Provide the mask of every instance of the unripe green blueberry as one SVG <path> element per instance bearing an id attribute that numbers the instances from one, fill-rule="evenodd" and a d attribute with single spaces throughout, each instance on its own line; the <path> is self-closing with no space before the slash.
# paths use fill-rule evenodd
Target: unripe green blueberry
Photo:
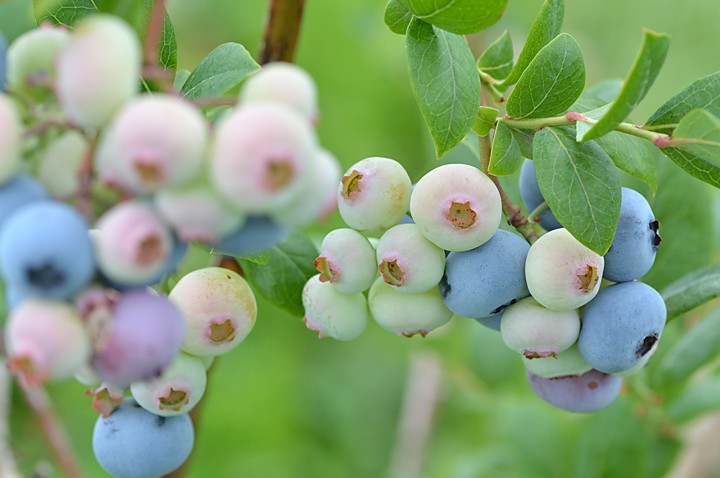
<path id="1" fill-rule="evenodd" d="M 257 306 L 254 294 L 245 280 L 233 270 L 217 267 L 209 267 L 193 271 L 182 277 L 169 293 L 169 298 L 183 314 L 186 322 L 187 333 L 181 349 L 188 353 L 205 356 L 217 356 L 228 352 L 241 343 L 254 327 L 257 315 Z"/>
<path id="2" fill-rule="evenodd" d="M 116 17 L 108 15 L 94 15 L 81 21 L 73 32 L 70 39 L 60 52 L 57 62 L 56 94 L 63 109 L 70 119 L 82 126 L 91 127 L 100 127 L 105 125 L 119 108 L 136 94 L 140 78 L 142 58 L 140 43 L 133 30 L 128 24 Z"/>
<path id="3" fill-rule="evenodd" d="M 410 336 L 420 333 L 423 337 L 431 331 L 447 323 L 453 316 L 452 312 L 445 307 L 438 288 L 434 287 L 427 291 L 419 294 L 407 294 L 398 292 L 396 288 L 386 283 L 380 276 L 375 281 L 370 289 L 368 296 L 368 302 L 371 314 L 376 322 L 383 328 L 398 335 Z"/>
<path id="4" fill-rule="evenodd" d="M 99 153 L 110 158 L 98 158 L 98 166 L 110 165 L 123 186 L 137 193 L 150 193 L 166 186 L 177 186 L 196 176 L 199 172 L 203 162 L 208 134 L 208 125 L 199 110 L 189 102 L 176 96 L 164 94 L 141 95 L 125 104 L 113 119 L 104 138 L 108 145 L 100 149 Z"/>
<path id="5" fill-rule="evenodd" d="M 434 169 L 423 176 L 414 187 L 410 203 L 410 208 L 413 219 L 426 237 L 440 248 L 450 251 L 466 251 L 477 247 L 488 241 L 496 232 L 500 223 L 502 212 L 499 192 L 491 180 L 477 168 L 463 164 L 445 164 Z"/>
<path id="6" fill-rule="evenodd" d="M 368 321 L 368 310 L 367 301 L 363 293 L 345 294 L 336 289 L 330 282 L 321 282 L 319 274 L 310 278 L 305 284 L 302 294 L 302 300 L 305 311 L 303 320 L 308 329 L 315 331 L 319 338 L 330 337 L 337 340 L 344 341 L 352 340 L 360 336 L 365 329 Z"/>
<path id="7" fill-rule="evenodd" d="M 528 358 L 523 356 L 523 362 L 527 371 L 537 376 L 545 378 L 552 378 L 572 376 L 579 376 L 593 369 L 584 359 L 579 352 L 576 344 L 563 351 L 558 353 L 556 357 L 551 356 L 543 358 Z"/>
<path id="8" fill-rule="evenodd" d="M 250 77 L 243 86 L 240 92 L 240 98 L 241 102 L 266 101 L 274 101 L 283 103 L 295 109 L 313 123 L 317 120 L 318 114 L 317 88 L 313 79 L 305 70 L 295 64 L 284 62 L 272 62 L 263 65 L 262 69 Z"/>
<path id="9" fill-rule="evenodd" d="M 83 160 L 88 153 L 89 145 L 85 137 L 77 131 L 69 130 L 50 143 L 40 158 L 39 163 L 38 178 L 43 185 L 51 195 L 57 198 L 65 198 L 70 197 L 78 192 L 80 184 L 79 177 L 79 170 Z"/>
<path id="10" fill-rule="evenodd" d="M 560 312 L 545 308 L 532 297 L 527 297 L 510 306 L 504 311 L 501 321 L 501 335 L 503 340 L 508 347 L 528 358 L 556 357 L 558 353 L 567 349 L 577 341 L 580 329 L 580 318 L 577 310 L 572 310 Z"/>
<path id="11" fill-rule="evenodd" d="M 132 383 L 130 387 L 133 398 L 146 410 L 157 415 L 167 417 L 189 412 L 201 399 L 206 389 L 207 377 L 205 367 L 201 360 L 188 354 L 179 353 L 169 367 L 165 369 L 159 377 L 150 380 Z"/>
<path id="12" fill-rule="evenodd" d="M 223 198 L 218 195 L 216 191 L 206 184 L 199 184 L 190 186 L 174 188 L 165 188 L 157 192 L 155 196 L 155 204 L 159 214 L 174 230 L 178 238 L 183 242 L 198 241 L 211 245 L 215 244 L 223 237 L 228 235 L 242 226 L 246 219 L 245 215 L 234 208 L 230 207 Z"/>
<path id="13" fill-rule="evenodd" d="M 8 182 L 15 174 L 18 170 L 20 165 L 22 140 L 22 125 L 18 114 L 10 98 L 4 94 L 0 92 L 0 185 Z"/>
<path id="14" fill-rule="evenodd" d="M 372 284 L 377 274 L 377 267 L 375 250 L 367 238 L 355 230 L 348 228 L 340 228 L 332 231 L 325 236 L 320 247 L 320 254 L 315 261 L 315 266 L 320 273 L 319 280 L 323 282 L 329 282 L 339 291 L 346 294 L 355 294 L 367 290 Z"/>
<path id="15" fill-rule="evenodd" d="M 296 202 L 273 212 L 272 217 L 277 223 L 292 227 L 301 227 L 310 223 L 314 220 L 321 220 L 326 217 L 337 207 L 336 190 L 341 177 L 341 170 L 339 162 L 328 150 L 320 149 L 316 154 L 313 174 L 303 193 Z"/>
<path id="16" fill-rule="evenodd" d="M 376 252 L 378 266 L 382 279 L 390 285 L 396 287 L 398 292 L 413 294 L 421 293 L 437 286 L 443 276 L 445 265 L 445 251 L 441 249 L 424 237 L 417 224 L 399 224 L 387 230 L 379 239 Z"/>
<path id="17" fill-rule="evenodd" d="M 5 326 L 5 344 L 10 368 L 19 374 L 20 379 L 29 385 L 40 385 L 47 382 L 70 378 L 89 361 L 91 350 L 89 337 L 78 314 L 71 306 L 63 302 L 40 299 L 28 299 L 14 309 L 11 313 Z"/>
<path id="18" fill-rule="evenodd" d="M 18 37 L 12 42 L 7 51 L 7 79 L 8 85 L 12 90 L 27 93 L 37 100 L 44 100 L 50 93 L 49 86 L 55 81 L 56 71 L 56 60 L 61 49 L 68 43 L 71 35 L 65 27 L 57 26 L 43 25 L 39 28 L 31 29 Z"/>
<path id="19" fill-rule="evenodd" d="M 583 245 L 565 229 L 561 228 L 553 230 L 543 235 L 531 246 L 526 260 L 525 271 L 528 288 L 532 296 L 542 305 L 552 310 L 565 311 L 578 308 L 587 303 L 595 297 L 600 288 L 604 265 L 604 258 Z"/>
<path id="20" fill-rule="evenodd" d="M 239 106 L 219 122 L 216 131 L 211 164 L 211 178 L 218 190 L 231 204 L 251 214 L 274 214 L 300 200 L 312 178 L 315 171 L 317 144 L 315 133 L 305 119 L 293 109 L 280 103 L 262 102 L 253 102 Z"/>
<path id="21" fill-rule="evenodd" d="M 385 230 L 399 223 L 405 215 L 409 207 L 412 184 L 407 172 L 400 163 L 392 159 L 380 157 L 370 157 L 357 162 L 347 170 L 337 190 L 338 209 L 343 219 L 349 227 L 363 231 L 380 231 Z"/>

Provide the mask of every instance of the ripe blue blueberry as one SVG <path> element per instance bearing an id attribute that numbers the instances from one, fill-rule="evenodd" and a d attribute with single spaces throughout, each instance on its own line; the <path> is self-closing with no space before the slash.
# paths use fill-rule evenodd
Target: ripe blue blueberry
<path id="1" fill-rule="evenodd" d="M 654 352 L 666 321 L 666 306 L 660 294 L 648 285 L 640 282 L 627 282 L 616 284 L 602 289 L 594 299 L 585 307 L 581 316 L 582 325 L 578 343 L 579 350 L 584 359 L 594 368 L 605 373 L 619 373 L 630 369 L 641 361 L 646 360 L 645 356 Z"/>
<path id="2" fill-rule="evenodd" d="M 58 299 L 69 299 L 86 287 L 95 274 L 95 265 L 92 246 L 85 220 L 74 208 L 63 203 L 51 201 L 39 201 L 24 207 L 7 220 L 0 236 L 0 260 L 3 278 L 13 288 L 34 296 Z"/>
<path id="3" fill-rule="evenodd" d="M 440 283 L 439 288 L 446 307 L 459 316 L 478 319 L 498 315 L 509 305 L 529 295 L 525 277 L 525 262 L 530 247 L 528 243 L 516 234 L 503 230 L 498 230 L 488 242 L 471 250 L 459 252 L 451 252 L 446 259 L 445 274 Z"/>
<path id="4" fill-rule="evenodd" d="M 646 274 L 653 265 L 658 247 L 661 241 L 660 235 L 658 233 L 659 223 L 655 217 L 647 200 L 638 192 L 628 188 L 622 188 L 622 199 L 618 226 L 611 246 L 605 256 L 605 263 L 604 278 L 616 282 L 624 282 L 638 279 Z"/>
<path id="5" fill-rule="evenodd" d="M 250 216 L 240 228 L 222 239 L 214 248 L 215 252 L 236 255 L 251 255 L 273 246 L 281 242 L 286 236 L 289 231 L 287 227 L 280 225 L 268 216 Z"/>
<path id="6" fill-rule="evenodd" d="M 622 382 L 622 377 L 607 374 L 592 370 L 582 375 L 553 378 L 543 378 L 526 371 L 527 377 L 532 389 L 539 397 L 552 406 L 571 412 L 588 413 L 594 412 L 606 407 L 618 396 Z"/>
<path id="7" fill-rule="evenodd" d="M 170 417 L 162 417 L 151 413 L 140 407 L 134 399 L 129 398 L 106 418 L 99 417 L 94 428 L 92 440 L 93 451 L 98 462 L 105 471 L 117 478 L 152 478 L 164 475 L 180 467 L 190 454 L 194 443 L 194 432 L 192 422 L 187 414 Z"/>
<path id="8" fill-rule="evenodd" d="M 35 201 L 49 198 L 48 194 L 40 183 L 29 175 L 25 174 L 17 174 L 6 183 L 0 186 L 0 232 L 6 221 L 13 213 L 17 211 L 23 206 Z"/>
<path id="9" fill-rule="evenodd" d="M 522 200 L 529 214 L 545 200 L 540 190 L 537 180 L 533 161 L 526 159 L 522 166 L 519 178 L 519 189 Z M 563 227 L 555 217 L 549 208 L 539 214 L 540 220 L 537 222 L 546 230 L 551 230 Z"/>

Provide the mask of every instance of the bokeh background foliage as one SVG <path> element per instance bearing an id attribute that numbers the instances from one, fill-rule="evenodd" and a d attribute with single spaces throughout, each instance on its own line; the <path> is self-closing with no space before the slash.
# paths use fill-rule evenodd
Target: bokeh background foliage
<path id="1" fill-rule="evenodd" d="M 667 474 L 682 443 L 684 420 L 718 404 L 718 334 L 704 333 L 707 365 L 694 375 L 691 392 L 684 394 L 675 380 L 667 380 L 669 351 L 700 320 L 711 331 L 720 327 L 718 300 L 667 325 L 659 353 L 646 371 L 628 381 L 620 398 L 607 409 L 590 417 L 556 411 L 530 393 L 519 358 L 504 347 L 497 333 L 466 320 L 458 320 L 425 338 L 397 338 L 371 325 L 361 338 L 348 344 L 318 339 L 299 320 L 260 299 L 257 327 L 242 345 L 215 365 L 203 408 L 196 446 L 187 477 L 388 477 L 410 360 L 419 353 L 437 354 L 443 366 L 443 383 L 433 431 L 424 455 L 426 477 L 659 477 Z M 431 139 L 410 91 L 403 36 L 392 34 L 383 23 L 384 0 L 307 0 L 296 61 L 315 77 L 320 89 L 321 117 L 318 130 L 322 142 L 346 167 L 367 156 L 387 156 L 403 162 L 414 181 L 437 164 Z M 698 77 L 720 70 L 720 7 L 715 0 L 604 0 L 574 0 L 567 2 L 564 29 L 580 43 L 588 70 L 588 85 L 609 78 L 623 78 L 639 48 L 641 26 L 672 34 L 672 45 L 665 66 L 647 97 L 633 114 L 633 121 L 643 122 L 658 106 Z M 669 161 L 663 161 L 657 196 L 629 177 L 623 180 L 650 196 L 664 239 L 654 268 L 644 280 L 660 290 L 685 273 L 720 260 L 720 199 L 717 191 L 683 173 Z M 176 31 L 178 69 L 191 69 L 218 44 L 229 41 L 242 43 L 250 52 L 258 52 L 266 15 L 267 1 L 216 1 L 169 0 L 168 10 Z M 81 384 L 67 383 L 49 387 L 89 477 L 105 476 L 93 458 L 90 443 L 95 414 Z M 21 467 L 28 474 L 50 456 L 20 395 L 13 395 L 12 439 Z M 468 39 L 477 55 L 505 29 L 510 31 L 517 52 L 542 2 L 538 0 L 511 0 L 500 23 Z M 0 28 L 10 40 L 34 25 L 31 0 L 0 0 Z M 315 240 L 341 223 L 337 214 L 327 223 L 307 230 Z M 460 145 L 442 161 L 474 162 L 470 152 Z M 516 176 L 502 179 L 509 193 L 517 200 Z"/>

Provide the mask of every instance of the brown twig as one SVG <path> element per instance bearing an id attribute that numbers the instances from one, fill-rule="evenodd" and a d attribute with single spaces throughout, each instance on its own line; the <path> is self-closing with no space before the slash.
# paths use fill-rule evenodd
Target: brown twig
<path id="1" fill-rule="evenodd" d="M 260 55 L 260 63 L 263 64 L 274 61 L 283 61 L 292 62 L 295 54 L 305 0 L 270 0 L 269 16 L 267 22 Z"/>
<path id="2" fill-rule="evenodd" d="M 489 176 L 497 188 L 501 199 L 502 209 L 508 224 L 512 226 L 532 244 L 538 239 L 538 235 L 533 225 L 522 213 L 521 209 L 510 200 L 501 185 L 499 179 L 495 176 L 488 173 L 488 169 L 491 152 L 491 140 L 490 136 L 479 137 L 480 145 L 481 170 Z"/>
<path id="3" fill-rule="evenodd" d="M 424 463 L 425 449 L 431 434 L 435 413 L 440 397 L 443 374 L 440 360 L 435 353 L 427 352 L 421 352 L 411 356 L 410 368 L 404 398 L 391 465 L 391 476 L 400 476 L 408 478 L 417 478 L 421 476 Z"/>
<path id="4" fill-rule="evenodd" d="M 95 215 L 92 206 L 92 186 L 94 173 L 93 172 L 93 163 L 97 145 L 97 137 L 90 139 L 87 150 L 78 170 L 78 187 L 76 207 L 91 225 L 95 222 Z"/>
<path id="5" fill-rule="evenodd" d="M 11 403 L 11 377 L 3 358 L 0 362 L 0 477 L 5 478 L 22 478 L 17 468 L 14 455 L 10 446 L 8 421 Z"/>
<path id="6" fill-rule="evenodd" d="M 20 386 L 27 402 L 34 413 L 47 442 L 50 446 L 60 468 L 66 477 L 71 478 L 83 478 L 83 473 L 78 461 L 72 448 L 70 440 L 65 429 L 53 409 L 51 401 L 44 388 L 28 386 L 19 381 Z"/>
<path id="7" fill-rule="evenodd" d="M 144 65 L 154 66 L 158 65 L 159 61 L 158 45 L 161 37 L 164 19 L 166 0 L 153 0 L 151 11 L 145 35 L 144 54 Z"/>

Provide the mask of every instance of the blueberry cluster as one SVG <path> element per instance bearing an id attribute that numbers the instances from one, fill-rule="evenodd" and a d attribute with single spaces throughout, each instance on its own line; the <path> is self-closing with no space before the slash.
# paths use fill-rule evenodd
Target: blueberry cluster
<path id="1" fill-rule="evenodd" d="M 505 344 L 522 356 L 532 389 L 549 404 L 575 412 L 593 412 L 610 404 L 620 391 L 621 376 L 639 371 L 655 352 L 666 320 L 665 303 L 654 289 L 638 280 L 651 269 L 659 243 L 658 224 L 645 198 L 634 190 L 623 188 L 619 223 L 610 249 L 603 257 L 586 247 L 563 228 L 548 209 L 538 220 L 548 231 L 531 245 L 515 233 L 498 228 L 502 213 L 499 192 L 491 180 L 477 168 L 461 164 L 446 164 L 429 171 L 413 187 L 405 170 L 394 160 L 374 157 L 357 162 L 344 175 L 337 191 L 339 211 L 350 228 L 333 230 L 325 237 L 315 264 L 319 273 L 308 281 L 304 290 L 305 324 L 320 335 L 347 341 L 360 335 L 371 315 L 380 326 L 399 335 L 425 334 L 449 321 L 452 315 L 470 318 L 499 331 Z M 520 177 L 520 190 L 527 208 L 532 211 L 543 202 L 531 162 L 527 160 Z"/>
<path id="2" fill-rule="evenodd" d="M 101 414 L 94 431 L 93 448 L 101 466 L 116 477 L 153 477 L 167 473 L 184 463 L 193 445 L 193 428 L 187 414 L 202 398 L 206 385 L 206 371 L 215 357 L 236 348 L 254 328 L 257 312 L 255 297 L 247 282 L 236 272 L 220 267 L 199 268 L 182 277 L 166 295 L 157 292 L 185 256 L 189 243 L 202 244 L 224 254 L 253 254 L 283 240 L 288 230 L 325 216 L 336 207 L 335 191 L 341 170 L 335 157 L 320 147 L 314 127 L 318 116 L 315 82 L 303 69 L 287 63 L 270 63 L 245 82 L 237 103 L 211 124 L 199 106 L 173 92 L 140 94 L 141 46 L 132 28 L 114 16 L 96 15 L 85 18 L 74 30 L 44 25 L 17 38 L 2 57 L 3 70 L 7 65 L 7 83 L 0 92 L 0 271 L 10 312 L 3 333 L 8 363 L 25 387 L 75 377 L 90 388 L 95 407 Z"/>

